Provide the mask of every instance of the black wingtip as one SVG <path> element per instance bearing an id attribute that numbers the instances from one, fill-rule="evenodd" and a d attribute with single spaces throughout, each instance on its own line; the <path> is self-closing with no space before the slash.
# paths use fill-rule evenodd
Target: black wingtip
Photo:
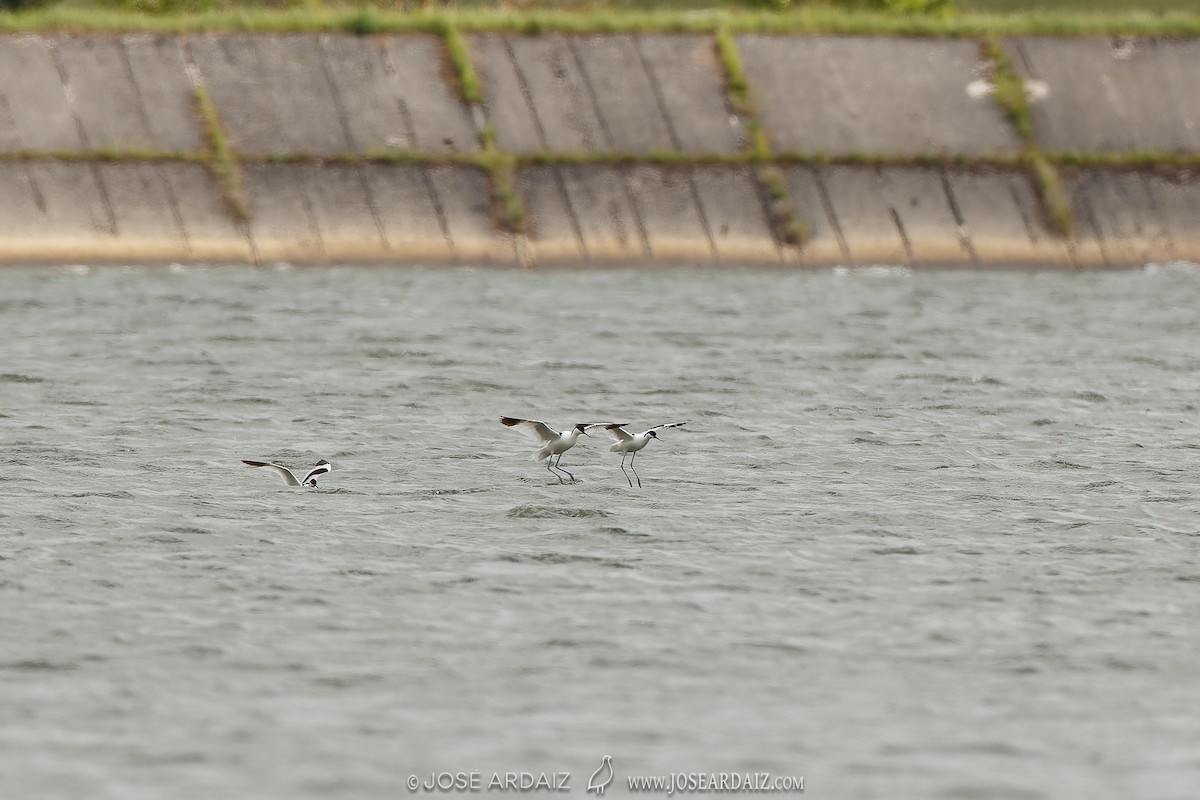
<path id="1" fill-rule="evenodd" d="M 516 418 L 501 416 L 499 419 L 502 424 L 508 427 L 512 427 L 520 423 L 522 420 Z"/>

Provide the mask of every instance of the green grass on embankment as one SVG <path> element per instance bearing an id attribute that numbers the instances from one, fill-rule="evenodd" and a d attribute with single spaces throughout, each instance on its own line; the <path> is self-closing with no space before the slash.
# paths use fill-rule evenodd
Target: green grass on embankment
<path id="1" fill-rule="evenodd" d="M 448 25 L 466 33 L 477 31 L 512 31 L 526 33 L 565 32 L 715 33 L 723 28 L 731 33 L 811 33 L 946 36 L 1079 35 L 1123 34 L 1149 36 L 1200 36 L 1200 12 L 1194 0 L 1179 4 L 1192 10 L 1171 7 L 1174 0 L 1152 0 L 1161 12 L 1115 10 L 1104 12 L 1070 10 L 1055 3 L 1041 9 L 995 14 L 986 9 L 1005 0 L 973 0 L 969 10 L 928 13 L 905 13 L 858 6 L 845 7 L 820 4 L 779 11 L 764 10 L 758 6 L 684 10 L 668 7 L 622 9 L 604 8 L 587 12 L 553 9 L 501 10 L 491 4 L 447 10 L 432 4 L 429 9 L 409 11 L 366 5 L 313 4 L 301 7 L 271 8 L 248 5 L 231 5 L 195 11 L 179 10 L 187 2 L 164 0 L 177 7 L 158 13 L 136 10 L 138 0 L 123 4 L 71 0 L 15 12 L 0 12 L 0 31 L 113 31 L 188 32 L 208 31 L 273 32 L 340 31 L 360 34 L 418 32 L 443 33 Z M 153 7 L 155 0 L 143 0 L 142 5 Z"/>

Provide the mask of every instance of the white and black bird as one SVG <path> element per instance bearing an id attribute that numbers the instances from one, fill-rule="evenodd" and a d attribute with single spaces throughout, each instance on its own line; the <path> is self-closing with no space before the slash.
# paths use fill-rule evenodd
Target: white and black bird
<path id="1" fill-rule="evenodd" d="M 600 424 L 614 441 L 609 448 L 610 452 L 618 452 L 622 454 L 621 468 L 627 479 L 632 489 L 633 481 L 625 470 L 625 458 L 629 455 L 629 465 L 640 489 L 642 484 L 633 464 L 637 452 L 644 448 L 650 440 L 659 438 L 657 432 L 666 429 L 680 427 L 687 424 L 685 421 L 654 426 L 640 433 L 631 434 L 624 429 L 627 424 L 618 423 Z"/>
<path id="2" fill-rule="evenodd" d="M 321 459 L 307 472 L 302 480 L 297 479 L 296 475 L 289 469 L 281 465 L 274 463 L 250 460 L 243 460 L 244 464 L 254 467 L 269 467 L 275 470 L 281 475 L 288 486 L 301 486 L 317 488 L 316 477 L 331 472 L 332 466 L 328 461 Z"/>
<path id="3" fill-rule="evenodd" d="M 556 431 L 541 421 L 500 416 L 500 423 L 507 427 L 519 428 L 536 441 L 543 445 L 535 454 L 535 461 L 546 460 L 548 470 L 555 474 L 561 484 L 565 482 L 555 469 L 565 474 L 570 478 L 572 483 L 576 482 L 573 474 L 560 466 L 562 454 L 574 446 L 580 435 L 587 435 L 586 430 L 592 424 L 580 423 L 565 431 Z"/>

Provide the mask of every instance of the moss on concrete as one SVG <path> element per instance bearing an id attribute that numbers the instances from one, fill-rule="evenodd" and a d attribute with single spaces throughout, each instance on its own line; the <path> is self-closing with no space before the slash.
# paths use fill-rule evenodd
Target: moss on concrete
<path id="1" fill-rule="evenodd" d="M 483 85 L 475 69 L 467 41 L 457 26 L 449 22 L 444 26 L 443 35 L 448 56 L 452 66 L 463 101 L 469 104 L 483 103 L 484 97 Z"/>
<path id="2" fill-rule="evenodd" d="M 1057 169 L 1036 150 L 1030 150 L 1027 159 L 1038 192 L 1038 196 L 1045 217 L 1052 230 L 1064 237 L 1069 237 L 1073 231 L 1074 223 L 1070 200 Z"/>
<path id="3" fill-rule="evenodd" d="M 194 95 L 196 106 L 210 151 L 206 162 L 222 190 L 225 199 L 236 219 L 243 222 L 249 221 L 250 215 L 243 188 L 243 175 L 240 163 L 229 144 L 217 110 L 208 93 L 202 85 L 194 87 Z"/>

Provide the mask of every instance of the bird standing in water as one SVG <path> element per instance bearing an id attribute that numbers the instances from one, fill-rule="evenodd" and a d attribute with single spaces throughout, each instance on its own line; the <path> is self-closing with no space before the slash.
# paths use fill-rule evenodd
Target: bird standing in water
<path id="1" fill-rule="evenodd" d="M 576 482 L 574 475 L 560 465 L 562 454 L 574 446 L 580 435 L 585 435 L 589 424 L 581 423 L 565 431 L 556 431 L 540 421 L 501 416 L 499 421 L 507 427 L 517 427 L 543 445 L 534 456 L 536 461 L 546 460 L 548 470 L 555 474 L 561 484 L 565 482 L 555 469 L 567 475 L 572 483 Z"/>
<path id="2" fill-rule="evenodd" d="M 603 424 L 604 429 L 614 441 L 608 450 L 622 453 L 621 468 L 627 479 L 632 489 L 633 481 L 625 470 L 625 457 L 630 456 L 629 464 L 640 489 L 642 485 L 639 477 L 633 466 L 636 453 L 645 447 L 651 439 L 658 439 L 657 431 L 672 428 L 684 426 L 687 422 L 678 422 L 654 426 L 638 434 L 631 434 L 623 428 L 627 425 L 617 423 Z"/>

